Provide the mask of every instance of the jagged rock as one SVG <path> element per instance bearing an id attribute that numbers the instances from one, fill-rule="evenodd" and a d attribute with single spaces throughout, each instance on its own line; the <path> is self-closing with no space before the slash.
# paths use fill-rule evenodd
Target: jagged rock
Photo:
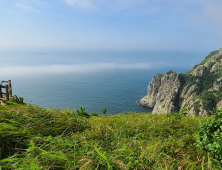
<path id="1" fill-rule="evenodd" d="M 156 102 L 158 99 L 157 100 L 157 95 L 159 91 L 159 87 L 161 86 L 161 82 L 162 74 L 158 74 L 156 75 L 151 79 L 153 80 L 149 83 L 148 90 L 148 94 L 140 100 L 139 99 L 139 104 L 145 106 L 152 108 L 155 106 Z"/>
<path id="2" fill-rule="evenodd" d="M 189 70 L 184 74 L 189 74 L 193 76 L 202 76 L 204 70 L 204 66 L 203 65 L 199 65 L 201 66 L 198 66 L 195 68 Z"/>
<path id="3" fill-rule="evenodd" d="M 222 99 L 222 92 L 220 87 L 222 86 L 222 77 L 220 77 L 222 74 L 222 49 L 219 49 L 208 54 L 200 63 L 189 70 L 184 74 L 177 74 L 171 70 L 164 74 L 159 74 L 155 75 L 151 81 L 148 86 L 148 92 L 146 96 L 138 101 L 139 104 L 148 107 L 153 108 L 152 114 L 160 114 L 170 112 L 176 112 L 180 109 L 187 108 L 188 110 L 188 115 L 192 116 L 195 115 L 206 116 L 207 112 L 204 108 L 208 109 L 208 111 L 215 109 L 207 106 L 215 107 L 215 102 L 217 102 L 217 109 L 222 109 L 222 100 L 218 102 L 218 99 Z M 215 98 L 216 99 L 212 98 L 212 93 Z"/>
<path id="4" fill-rule="evenodd" d="M 213 72 L 217 70 L 222 67 L 222 60 L 221 60 L 217 62 L 216 62 L 212 67 L 210 71 L 211 72 Z"/>
<path id="5" fill-rule="evenodd" d="M 188 95 L 190 96 L 186 95 L 187 96 L 189 96 L 184 98 L 183 99 L 179 107 L 182 108 L 187 108 L 188 109 L 188 113 L 189 115 L 193 114 L 193 111 L 190 110 L 193 108 L 194 100 L 193 100 L 196 96 L 196 94 L 195 93 L 191 93 L 191 95 Z"/>
<path id="6" fill-rule="evenodd" d="M 168 72 L 164 74 L 158 74 L 154 76 L 148 87 L 148 93 L 145 97 L 140 100 L 139 99 L 139 104 L 145 106 L 147 106 L 153 109 L 152 113 L 159 113 L 176 112 L 178 109 L 177 105 L 175 105 L 178 99 L 179 92 L 181 85 L 180 78 L 178 74 L 173 72 Z"/>
<path id="7" fill-rule="evenodd" d="M 211 72 L 216 71 L 219 67 L 218 63 L 217 63 L 215 64 L 214 64 L 210 71 Z"/>
<path id="8" fill-rule="evenodd" d="M 186 99 L 187 98 L 190 96 L 191 96 L 191 94 L 195 92 L 195 90 L 197 87 L 197 85 L 192 85 L 187 92 L 184 98 Z"/>
<path id="9" fill-rule="evenodd" d="M 222 100 L 218 102 L 216 108 L 220 110 L 222 109 Z"/>
<path id="10" fill-rule="evenodd" d="M 195 69 L 195 70 L 193 75 L 196 76 L 202 76 L 204 68 L 204 67 L 205 66 L 201 65 L 199 66 Z"/>
<path id="11" fill-rule="evenodd" d="M 222 82 L 218 82 L 220 83 L 214 83 L 213 86 L 212 90 L 217 90 L 217 92 L 222 85 Z"/>
<path id="12" fill-rule="evenodd" d="M 199 113 L 200 117 L 201 115 L 202 117 L 207 115 L 207 111 L 205 110 L 204 109 L 202 105 L 199 109 L 200 109 Z"/>

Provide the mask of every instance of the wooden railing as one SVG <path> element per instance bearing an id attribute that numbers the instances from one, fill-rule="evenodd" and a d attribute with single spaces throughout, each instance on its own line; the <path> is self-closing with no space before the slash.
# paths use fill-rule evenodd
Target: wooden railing
<path id="1" fill-rule="evenodd" d="M 12 97 L 12 93 L 11 80 L 7 80 L 9 81 L 2 81 L 0 84 L 0 100 L 6 100 L 7 101 L 11 99 Z M 2 89 L 6 89 L 4 91 L 4 93 Z"/>

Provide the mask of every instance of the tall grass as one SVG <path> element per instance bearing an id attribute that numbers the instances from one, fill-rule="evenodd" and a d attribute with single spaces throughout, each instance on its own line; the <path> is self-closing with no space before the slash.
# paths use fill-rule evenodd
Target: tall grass
<path id="1" fill-rule="evenodd" d="M 1 158 L 0 165 L 2 169 L 20 169 L 31 170 L 36 169 L 60 170 L 65 169 L 69 170 L 73 169 L 84 169 L 88 170 L 93 169 L 103 170 L 126 169 L 149 169 L 169 169 L 169 170 L 181 168 L 182 169 L 220 169 L 220 167 L 216 167 L 215 161 L 210 158 L 207 154 L 199 150 L 194 144 L 196 141 L 196 135 L 200 129 L 200 123 L 204 122 L 207 118 L 182 116 L 178 114 L 153 115 L 148 113 L 139 113 L 119 114 L 111 116 L 92 116 L 89 118 L 78 116 L 75 110 L 69 110 L 47 109 L 28 104 L 18 105 L 0 106 L 0 154 Z"/>

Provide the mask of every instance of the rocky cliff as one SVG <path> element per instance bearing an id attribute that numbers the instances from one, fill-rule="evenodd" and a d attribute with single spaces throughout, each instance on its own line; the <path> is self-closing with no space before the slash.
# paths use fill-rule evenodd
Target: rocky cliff
<path id="1" fill-rule="evenodd" d="M 140 103 L 138 104 L 149 107 L 153 109 L 152 113 L 160 114 L 170 112 L 177 112 L 181 109 L 188 108 L 188 115 L 199 115 L 203 116 L 210 112 L 214 109 L 222 109 L 222 49 L 219 49 L 210 53 L 198 64 L 183 74 L 177 74 L 176 72 L 170 71 L 164 74 L 159 74 L 155 75 L 151 81 L 148 86 L 148 94 L 137 102 Z"/>
<path id="2" fill-rule="evenodd" d="M 180 75 L 171 71 L 168 72 L 164 74 L 158 74 L 154 76 L 148 87 L 148 93 L 145 97 L 140 100 L 139 99 L 139 104 L 153 108 L 153 113 L 159 113 L 176 112 L 178 109 L 178 105 L 176 104 L 178 100 L 180 88 L 181 88 L 181 84 Z"/>

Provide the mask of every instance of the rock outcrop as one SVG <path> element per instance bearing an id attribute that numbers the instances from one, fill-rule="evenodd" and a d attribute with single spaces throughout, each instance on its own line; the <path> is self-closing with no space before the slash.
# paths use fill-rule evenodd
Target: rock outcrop
<path id="1" fill-rule="evenodd" d="M 177 105 L 174 104 L 178 101 L 180 86 L 181 88 L 181 83 L 179 74 L 170 71 L 165 74 L 158 74 L 154 76 L 148 87 L 148 93 L 145 97 L 138 101 L 140 105 L 147 106 L 151 108 L 153 108 L 153 113 L 159 113 L 176 112 L 178 109 Z"/>
<path id="2" fill-rule="evenodd" d="M 177 74 L 176 72 L 170 71 L 164 74 L 159 74 L 155 75 L 151 81 L 148 86 L 148 91 L 147 95 L 138 101 L 139 104 L 153 109 L 152 114 L 161 114 L 171 112 L 177 112 L 181 109 L 186 108 L 188 109 L 188 115 L 199 115 L 204 116 L 208 113 L 217 108 L 220 109 L 222 108 L 222 49 L 219 49 L 208 54 L 200 63 L 189 70 L 184 74 Z"/>

